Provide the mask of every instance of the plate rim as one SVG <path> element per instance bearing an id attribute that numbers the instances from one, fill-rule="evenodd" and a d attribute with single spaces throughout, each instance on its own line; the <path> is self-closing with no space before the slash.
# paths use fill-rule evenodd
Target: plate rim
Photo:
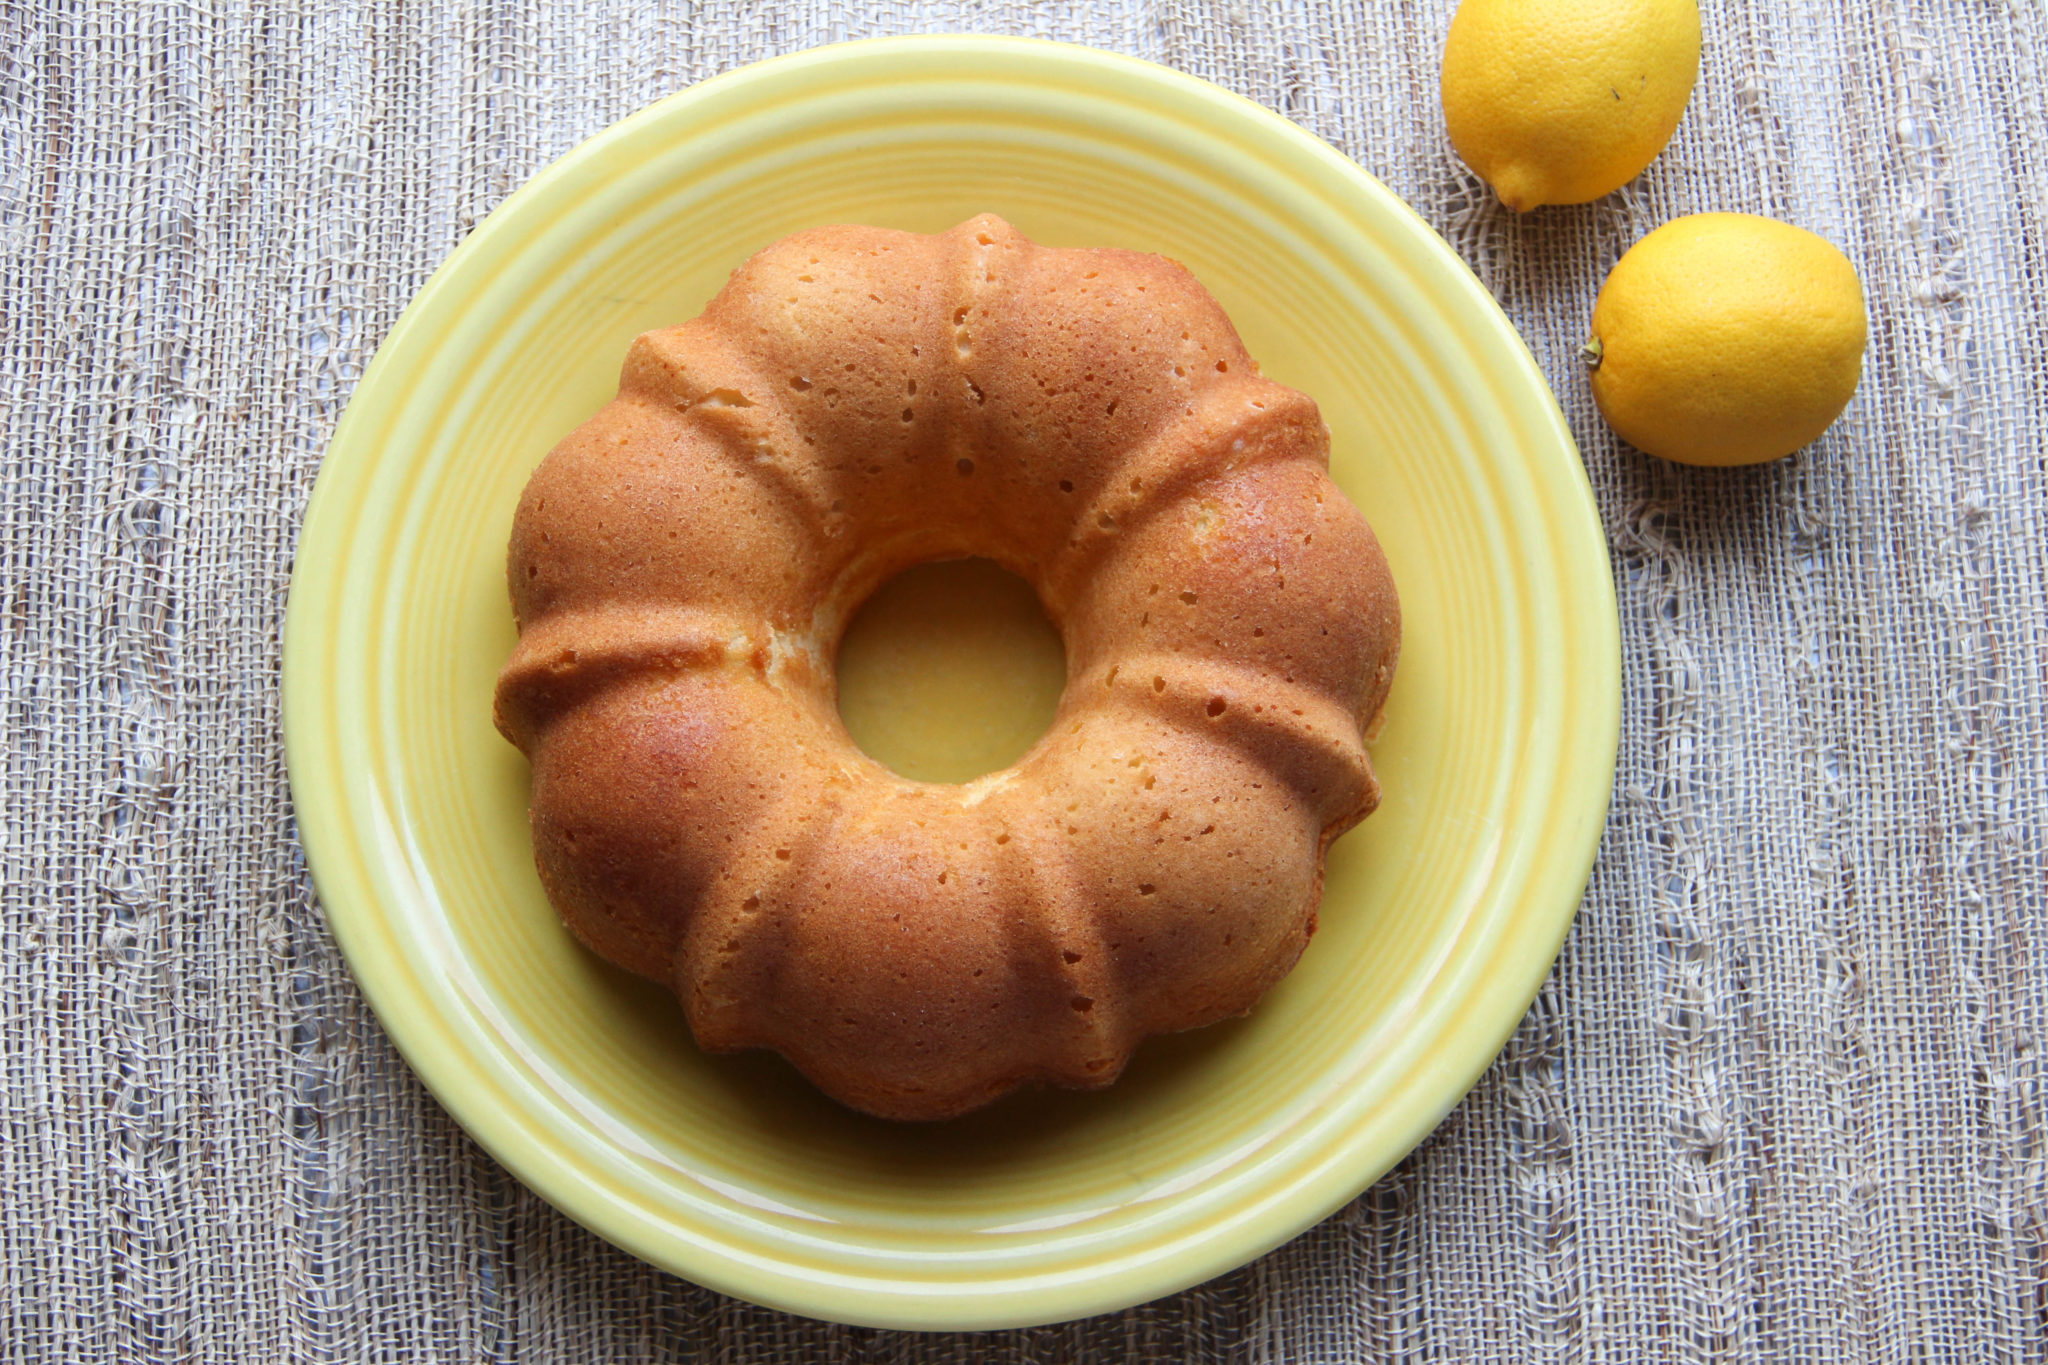
<path id="1" fill-rule="evenodd" d="M 446 258 L 405 308 L 358 381 L 331 439 L 303 517 L 287 599 L 282 656 L 283 730 L 293 814 L 325 918 L 380 1024 L 439 1103 L 494 1158 L 566 1216 L 651 1264 L 725 1293 L 789 1312 L 868 1326 L 956 1330 L 1035 1325 L 1120 1309 L 1177 1291 L 1246 1263 L 1302 1233 L 1378 1180 L 1437 1127 L 1491 1065 L 1535 998 L 1576 915 L 1604 831 L 1619 740 L 1621 697 L 1619 621 L 1605 537 L 1578 450 L 1554 395 L 1519 333 L 1470 269 L 1414 210 L 1363 168 L 1313 134 L 1249 99 L 1172 68 L 1105 50 L 1039 39 L 949 34 L 875 38 L 821 46 L 742 66 L 683 89 L 609 126 L 544 167 L 488 215 Z M 1573 759 L 1576 804 L 1562 824 L 1551 883 L 1524 892 L 1522 922 L 1492 943 L 1483 967 L 1492 1002 L 1467 1011 L 1430 1041 L 1438 1079 L 1393 1136 L 1365 1160 L 1327 1159 L 1254 1206 L 1235 1207 L 1232 1233 L 1193 1237 L 1078 1286 L 921 1285 L 923 1292 L 879 1302 L 873 1285 L 841 1286 L 738 1263 L 714 1244 L 676 1236 L 674 1226 L 618 1202 L 589 1171 L 565 1166 L 476 1075 L 450 1076 L 461 1050 L 445 1031 L 406 1007 L 422 993 L 410 963 L 375 935 L 374 882 L 359 869 L 365 843 L 339 779 L 331 779 L 315 756 L 331 737 L 321 726 L 342 709 L 319 671 L 321 628 L 334 613 L 359 504 L 343 504 L 355 430 L 367 428 L 406 339 L 471 260 L 488 250 L 521 209 L 647 124 L 686 116 L 691 107 L 802 68 L 936 52 L 971 61 L 1066 66 L 1109 87 L 1137 82 L 1172 93 L 1191 111 L 1249 123 L 1408 227 L 1415 247 L 1444 267 L 1444 285 L 1463 294 L 1485 324 L 1478 334 L 1511 369 L 1496 380 L 1504 399 L 1554 446 L 1576 527 L 1552 539 L 1578 552 L 1576 568 L 1599 601 L 1577 603 L 1607 629 L 1586 628 L 1573 681 L 1593 685 L 1565 702 L 1587 735 Z"/>

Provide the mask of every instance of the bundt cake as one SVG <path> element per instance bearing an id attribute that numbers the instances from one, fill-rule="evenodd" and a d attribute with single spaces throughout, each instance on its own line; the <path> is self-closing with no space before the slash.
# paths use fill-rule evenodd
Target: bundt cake
<path id="1" fill-rule="evenodd" d="M 633 342 L 617 397 L 552 451 L 525 488 L 510 540 L 509 575 L 520 640 L 497 685 L 497 725 L 532 761 L 531 825 L 542 882 L 567 925 L 598 954 L 675 989 L 705 1050 L 774 1048 L 844 1104 L 887 1118 L 935 1120 L 975 1108 L 1026 1082 L 1106 1086 L 1142 1038 L 1243 1013 L 1293 965 L 1314 929 L 1327 845 L 1376 806 L 1379 789 L 1360 738 L 1387 696 L 1400 636 L 1396 594 L 1372 531 L 1327 476 L 1328 432 L 1310 398 L 1261 377 L 1222 309 L 1182 266 L 1152 254 L 1039 247 L 992 215 L 934 236 L 841 225 L 792 235 L 745 262 L 700 318 Z M 1067 647 L 1068 682 L 1052 728 L 1016 765 L 960 786 L 902 779 L 853 747 L 835 709 L 834 653 L 846 618 L 879 583 L 916 562 L 967 556 L 993 558 L 1033 583 Z"/>

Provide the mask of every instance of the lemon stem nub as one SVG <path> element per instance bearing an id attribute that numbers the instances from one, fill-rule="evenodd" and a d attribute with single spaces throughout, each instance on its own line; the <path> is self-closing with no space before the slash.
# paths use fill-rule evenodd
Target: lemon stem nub
<path id="1" fill-rule="evenodd" d="M 1599 336 L 1594 336 L 1587 339 L 1580 348 L 1580 356 L 1589 369 L 1599 369 L 1605 349 Z"/>

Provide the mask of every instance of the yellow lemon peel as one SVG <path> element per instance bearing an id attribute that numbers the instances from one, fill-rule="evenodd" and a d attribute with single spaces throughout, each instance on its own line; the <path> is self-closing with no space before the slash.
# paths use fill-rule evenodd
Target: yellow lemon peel
<path id="1" fill-rule="evenodd" d="M 1748 214 L 1708 213 L 1677 219 L 1642 238 L 1615 265 L 1596 300 L 1590 338 L 1582 349 L 1596 402 L 1610 427 L 1645 452 L 1683 463 L 1718 466 L 1752 464 L 1783 457 L 1814 441 L 1842 413 L 1859 382 L 1869 326 L 1860 281 L 1848 259 L 1834 245 L 1806 230 Z"/>
<path id="2" fill-rule="evenodd" d="M 1699 71 L 1702 25 L 1695 0 L 1462 0 L 1447 33 L 1441 75 L 1441 98 L 1450 136 L 1459 155 L 1515 211 L 1595 200 L 1636 177 L 1665 147 L 1682 116 Z"/>

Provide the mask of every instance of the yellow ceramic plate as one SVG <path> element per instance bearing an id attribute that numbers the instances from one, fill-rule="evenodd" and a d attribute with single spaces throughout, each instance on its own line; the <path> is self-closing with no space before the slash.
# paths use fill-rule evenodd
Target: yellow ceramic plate
<path id="1" fill-rule="evenodd" d="M 1320 1220 L 1375 1179 L 1434 1127 L 1494 1056 L 1547 971 L 1581 894 L 1608 800 L 1618 720 L 1617 625 L 1603 539 L 1570 436 L 1538 371 L 1503 315 L 1448 248 L 1392 194 L 1322 142 L 1237 96 L 1168 70 L 1089 50 L 1034 42 L 938 37 L 847 44 L 758 65 L 691 88 L 589 141 L 522 188 L 462 245 L 413 302 L 356 391 L 314 491 L 292 588 L 284 670 L 288 749 L 299 818 L 328 917 L 367 995 L 405 1054 L 452 1113 L 520 1178 L 593 1230 L 652 1262 L 724 1292 L 817 1317 L 876 1325 L 979 1327 L 1061 1320 L 1154 1298 L 1232 1268 Z M 704 1058 L 666 993 L 606 968 L 561 930 L 531 870 L 524 761 L 491 728 L 493 676 L 515 640 L 502 575 L 510 514 L 530 468 L 608 395 L 631 337 L 694 316 L 743 257 L 792 230 L 843 220 L 933 232 L 986 209 L 1049 244 L 1117 244 L 1178 257 L 1219 297 L 1268 373 L 1317 397 L 1334 434 L 1333 473 L 1378 529 L 1398 578 L 1407 631 L 1386 732 L 1375 748 L 1386 804 L 1333 852 L 1320 933 L 1295 973 L 1246 1020 L 1151 1044 L 1109 1092 L 1026 1096 L 951 1125 L 895 1127 L 842 1112 L 771 1057 Z"/>

